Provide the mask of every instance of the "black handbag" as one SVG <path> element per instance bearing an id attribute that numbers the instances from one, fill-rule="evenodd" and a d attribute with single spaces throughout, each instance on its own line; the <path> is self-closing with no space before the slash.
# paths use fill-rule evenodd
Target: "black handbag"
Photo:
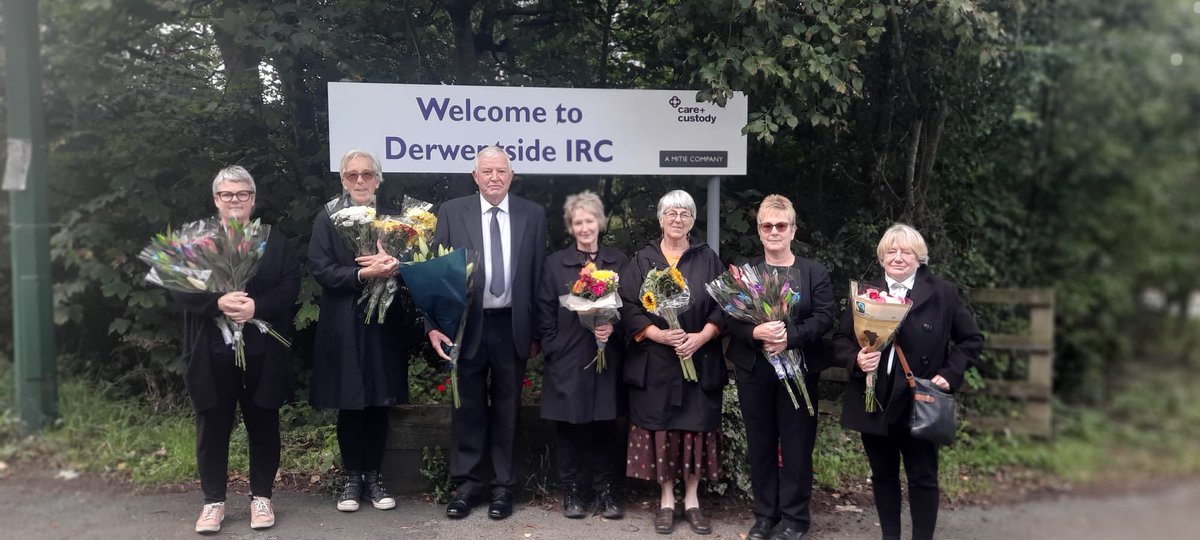
<path id="1" fill-rule="evenodd" d="M 913 393 L 914 401 L 910 421 L 911 435 L 915 438 L 943 445 L 953 442 L 957 428 L 956 415 L 956 403 L 953 395 L 942 391 L 928 379 L 915 377 L 906 360 L 904 353 L 897 344 L 895 349 L 904 370 L 907 383 Z"/>

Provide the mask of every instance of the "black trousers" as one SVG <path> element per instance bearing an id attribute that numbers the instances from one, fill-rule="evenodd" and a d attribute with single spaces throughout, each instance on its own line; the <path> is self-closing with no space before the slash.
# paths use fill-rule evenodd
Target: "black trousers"
<path id="1" fill-rule="evenodd" d="M 218 400 L 217 406 L 196 413 L 196 457 L 205 504 L 226 501 L 229 443 L 239 402 L 248 437 L 249 457 L 249 480 L 252 495 L 271 498 L 273 483 L 279 466 L 281 446 L 278 409 L 262 408 L 254 403 L 253 398 L 261 373 L 265 356 L 247 356 L 245 371 L 235 365 L 233 355 L 212 354 L 211 361 Z"/>
<path id="2" fill-rule="evenodd" d="M 625 446 L 623 431 L 618 429 L 616 419 L 579 424 L 559 421 L 555 423 L 555 455 L 560 483 L 564 486 L 571 484 L 589 485 L 598 490 L 608 486 L 618 486 L 624 474 Z"/>
<path id="3" fill-rule="evenodd" d="M 450 466 L 451 479 L 460 495 L 480 496 L 483 488 L 481 466 L 486 454 L 490 453 L 493 475 L 491 486 L 493 491 L 511 491 L 515 489 L 517 481 L 513 450 L 526 359 L 517 356 L 513 340 L 511 310 L 485 310 L 480 344 L 474 357 L 459 357 L 458 380 L 461 406 L 452 411 L 452 448 Z"/>
<path id="4" fill-rule="evenodd" d="M 344 471 L 380 471 L 389 429 L 389 407 L 367 407 L 363 409 L 339 409 L 336 429 L 340 451 L 341 451 Z"/>
<path id="5" fill-rule="evenodd" d="M 910 437 L 907 426 L 899 426 L 886 436 L 862 434 L 863 445 L 872 471 L 871 476 L 876 508 L 884 538 L 899 538 L 901 533 L 901 490 L 899 478 L 899 468 L 902 458 L 907 477 L 914 540 L 932 539 L 936 525 L 939 501 L 938 472 L 938 449 L 935 444 Z"/>
<path id="6" fill-rule="evenodd" d="M 786 389 L 766 360 L 758 357 L 753 372 L 738 369 L 736 374 L 739 402 L 746 430 L 755 516 L 804 531 L 808 530 L 811 522 L 810 505 L 813 477 L 813 456 L 817 427 L 817 418 L 808 414 L 802 396 L 797 388 L 791 387 L 801 408 L 795 407 Z M 815 412 L 817 405 L 816 398 L 817 378 L 813 376 L 806 382 Z"/>

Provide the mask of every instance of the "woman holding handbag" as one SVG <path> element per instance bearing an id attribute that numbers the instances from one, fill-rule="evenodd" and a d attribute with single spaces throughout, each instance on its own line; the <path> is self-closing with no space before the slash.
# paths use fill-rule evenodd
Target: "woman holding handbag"
<path id="1" fill-rule="evenodd" d="M 914 540 L 932 539 L 936 525 L 939 500 L 937 473 L 938 444 L 911 436 L 910 425 L 914 395 L 907 382 L 901 360 L 905 358 L 915 377 L 930 379 L 940 390 L 954 392 L 961 386 L 968 363 L 978 359 L 984 339 L 973 316 L 968 310 L 954 285 L 932 274 L 928 268 L 928 248 L 921 234 L 909 225 L 895 224 L 885 232 L 877 247 L 877 258 L 884 273 L 883 277 L 870 283 L 893 295 L 911 299 L 913 305 L 888 346 L 877 352 L 869 352 L 856 341 L 851 310 L 845 312 L 833 340 L 834 357 L 849 369 L 851 376 L 844 395 L 841 423 L 844 427 L 860 432 L 871 469 L 872 486 L 883 539 L 900 539 L 901 493 L 899 479 L 899 467 L 902 459 L 907 476 Z M 864 402 L 866 374 L 877 369 L 875 387 L 876 396 L 882 407 L 875 412 L 866 412 Z"/>

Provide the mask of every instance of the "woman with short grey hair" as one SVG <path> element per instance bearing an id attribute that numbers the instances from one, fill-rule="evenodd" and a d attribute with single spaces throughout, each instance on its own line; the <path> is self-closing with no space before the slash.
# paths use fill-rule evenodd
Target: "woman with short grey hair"
<path id="1" fill-rule="evenodd" d="M 724 319 L 721 308 L 704 292 L 704 284 L 720 275 L 723 266 L 715 252 L 706 243 L 690 235 L 697 213 L 695 202 L 687 192 L 675 189 L 662 197 L 656 207 L 662 234 L 636 253 L 621 271 L 622 325 L 632 338 L 626 359 L 624 378 L 629 390 L 629 435 L 626 476 L 656 482 L 660 487 L 660 505 L 653 522 L 656 532 L 668 535 L 674 528 L 675 501 L 674 480 L 682 479 L 684 486 L 684 515 L 694 534 L 711 534 L 711 520 L 699 509 L 698 488 L 700 479 L 719 480 L 719 433 L 722 390 L 728 380 L 718 335 Z M 677 269 L 686 280 L 691 292 L 689 306 L 679 314 L 679 329 L 671 329 L 663 317 L 644 308 L 639 289 L 649 270 Z M 691 356 L 698 381 L 685 380 L 679 358 Z"/>

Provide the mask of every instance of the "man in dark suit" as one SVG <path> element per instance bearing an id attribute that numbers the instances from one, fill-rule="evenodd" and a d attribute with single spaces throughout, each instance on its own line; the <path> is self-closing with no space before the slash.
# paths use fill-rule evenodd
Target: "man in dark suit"
<path id="1" fill-rule="evenodd" d="M 523 376 L 527 359 L 538 352 L 534 296 L 545 256 L 546 234 L 544 209 L 525 199 L 508 195 L 513 175 L 507 154 L 498 147 L 488 147 L 477 153 L 473 176 L 480 193 L 444 202 L 438 212 L 434 243 L 473 250 L 478 255 L 470 306 L 458 361 L 458 384 L 462 407 L 453 410 L 450 472 L 457 494 L 447 507 L 446 515 L 453 519 L 465 518 L 481 500 L 484 492 L 479 467 L 489 449 L 494 473 L 488 517 L 501 520 L 511 515 L 516 478 L 513 449 Z M 442 332 L 427 325 L 428 336 L 436 353 L 449 360 L 442 347 L 453 342 Z"/>

